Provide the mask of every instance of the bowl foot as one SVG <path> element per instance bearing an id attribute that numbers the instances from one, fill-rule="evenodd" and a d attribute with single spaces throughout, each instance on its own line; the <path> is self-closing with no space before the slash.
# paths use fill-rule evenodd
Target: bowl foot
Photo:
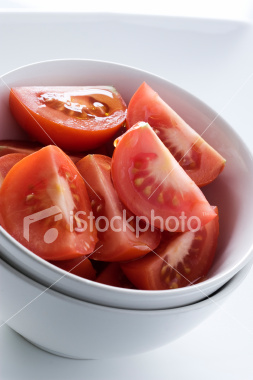
<path id="1" fill-rule="evenodd" d="M 47 348 L 47 347 L 42 346 L 30 340 L 18 333 L 16 333 L 22 336 L 22 338 L 34 346 L 44 351 L 53 355 L 69 359 L 80 360 L 97 360 L 93 358 L 87 358 L 77 357 L 69 355 L 64 354 L 57 351 L 52 350 Z M 9 327 L 11 328 L 10 325 Z M 15 329 L 14 331 L 16 332 Z"/>

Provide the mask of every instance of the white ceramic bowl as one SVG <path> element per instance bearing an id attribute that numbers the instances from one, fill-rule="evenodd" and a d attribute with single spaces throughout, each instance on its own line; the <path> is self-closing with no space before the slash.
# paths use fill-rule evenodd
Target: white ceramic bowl
<path id="1" fill-rule="evenodd" d="M 237 273 L 250 260 L 253 240 L 251 219 L 253 212 L 252 196 L 253 192 L 253 161 L 250 153 L 240 138 L 227 123 L 205 104 L 190 94 L 167 81 L 149 73 L 131 67 L 105 62 L 86 60 L 62 60 L 38 63 L 20 68 L 3 76 L 4 83 L 0 81 L 0 139 L 18 139 L 26 136 L 14 121 L 8 107 L 9 88 L 13 86 L 32 85 L 88 85 L 111 84 L 115 86 L 127 102 L 141 83 L 145 81 L 153 88 L 191 125 L 200 133 L 210 125 L 203 137 L 228 160 L 224 171 L 212 184 L 203 189 L 211 204 L 218 206 L 220 218 L 220 237 L 216 257 L 206 281 L 189 287 L 164 291 L 143 291 L 114 288 L 102 284 L 98 284 L 66 273 L 41 259 L 15 241 L 10 235 L 0 228 L 0 245 L 1 257 L 30 277 L 47 286 L 51 286 L 58 291 L 81 300 L 108 306 L 131 309 L 163 309 L 185 305 L 198 301 L 213 293 Z"/>
<path id="2" fill-rule="evenodd" d="M 214 295 L 203 301 L 187 306 L 165 310 L 129 310 L 96 305 L 69 297 L 39 284 L 15 269 L 0 259 L 0 300 L 1 304 L 0 317 L 10 327 L 34 344 L 45 350 L 58 355 L 79 359 L 94 359 L 109 358 L 132 355 L 148 351 L 162 346 L 183 335 L 198 325 L 213 312 L 218 309 L 221 304 L 226 298 L 243 280 L 250 268 L 251 264 L 244 268 Z"/>

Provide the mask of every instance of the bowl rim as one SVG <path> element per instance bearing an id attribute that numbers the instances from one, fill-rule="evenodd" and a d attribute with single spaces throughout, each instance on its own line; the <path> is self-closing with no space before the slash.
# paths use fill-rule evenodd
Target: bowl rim
<path id="1" fill-rule="evenodd" d="M 234 266 L 199 283 L 181 288 L 162 290 L 146 290 L 119 288 L 82 278 L 59 268 L 41 258 L 25 247 L 17 241 L 6 231 L 0 226 L 0 239 L 3 235 L 13 245 L 27 255 L 32 261 L 36 261 L 40 263 L 40 265 L 46 266 L 49 271 L 53 270 L 56 274 L 60 274 L 62 278 L 66 276 L 75 281 L 103 290 L 109 290 L 120 294 L 139 297 L 153 297 L 171 295 L 179 296 L 186 292 L 188 288 L 190 292 L 196 290 L 202 293 L 205 297 L 207 296 L 202 288 L 208 288 L 213 286 L 218 281 L 230 275 L 234 276 L 239 271 L 248 263 L 253 255 L 253 242 L 247 251 Z M 59 59 L 55 59 L 39 61 L 18 67 L 0 76 L 0 78 L 5 85 L 4 77 L 6 77 L 20 70 L 45 64 L 54 64 L 58 62 L 62 63 L 71 63 L 73 62 L 80 63 L 84 62 L 109 65 L 126 69 L 148 75 L 159 80 L 167 83 L 172 87 L 192 98 L 193 101 L 205 108 L 205 110 L 213 114 L 217 115 L 217 112 L 196 96 L 165 78 L 149 71 L 120 63 L 95 59 L 68 58 L 66 59 L 63 58 Z M 226 120 L 218 114 L 217 120 L 218 118 L 222 123 L 237 140 L 244 148 L 244 152 L 249 156 L 252 168 L 253 170 L 253 154 L 243 140 Z M 61 294 L 65 294 L 63 290 Z"/>
<path id="2" fill-rule="evenodd" d="M 250 272 L 253 265 L 253 260 L 246 265 L 218 290 L 204 299 L 191 304 L 181 306 L 172 308 L 160 309 L 131 309 L 115 307 L 93 303 L 88 301 L 78 299 L 62 293 L 52 288 L 48 288 L 44 285 L 36 281 L 18 270 L 1 258 L 0 259 L 0 267 L 5 266 L 9 272 L 10 271 L 20 278 L 34 287 L 40 288 L 41 292 L 35 299 L 37 299 L 46 292 L 54 297 L 59 297 L 71 303 L 73 302 L 91 308 L 98 310 L 103 310 L 112 311 L 122 314 L 134 314 L 138 313 L 141 315 L 156 316 L 154 315 L 180 314 L 182 313 L 200 309 L 207 306 L 212 303 L 219 309 L 223 307 L 218 302 L 230 294 L 240 285 Z"/>
<path id="3" fill-rule="evenodd" d="M 53 283 L 50 288 L 66 276 L 73 280 L 78 282 L 81 284 L 86 284 L 94 287 L 98 289 L 104 289 L 108 290 L 113 291 L 119 294 L 132 295 L 147 297 L 151 296 L 156 297 L 162 295 L 166 296 L 168 294 L 172 295 L 173 294 L 179 296 L 183 293 L 185 293 L 185 289 L 194 290 L 194 289 L 202 293 L 204 297 L 209 297 L 203 289 L 202 291 L 202 287 L 207 284 L 211 287 L 213 282 L 209 280 L 215 279 L 219 276 L 217 275 L 198 284 L 194 284 L 181 288 L 172 289 L 164 290 L 145 290 L 122 288 L 112 286 L 100 283 L 87 279 L 77 276 L 54 265 L 38 256 L 24 246 L 16 240 L 6 231 L 0 226 L 0 236 L 3 235 L 14 245 L 19 249 L 20 249 L 34 261 L 38 262 L 42 265 L 55 272 L 60 275 L 60 278 Z M 235 272 L 233 276 L 235 276 L 245 266 L 250 262 L 251 258 L 250 254 L 249 254 L 246 260 L 241 260 L 241 264 L 239 269 Z M 220 278 L 223 278 L 227 273 L 220 275 Z M 3 260 L 2 256 L 0 251 L 0 259 Z M 229 270 L 228 273 L 232 273 L 232 270 Z M 62 290 L 61 293 L 65 294 Z M 249 253 L 252 253 L 250 249 Z M 237 264 L 236 268 L 239 266 Z"/>

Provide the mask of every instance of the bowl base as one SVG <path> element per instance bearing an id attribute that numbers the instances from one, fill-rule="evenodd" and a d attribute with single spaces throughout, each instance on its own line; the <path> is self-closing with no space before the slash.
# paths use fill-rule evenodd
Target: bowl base
<path id="1" fill-rule="evenodd" d="M 42 350 L 53 355 L 69 359 L 78 360 L 97 360 L 93 358 L 87 358 L 77 357 L 69 355 L 66 355 L 62 353 L 49 349 L 36 343 L 29 339 L 28 339 L 14 330 L 12 327 L 8 326 L 9 327 L 18 334 L 25 340 L 29 343 L 41 350 Z"/>

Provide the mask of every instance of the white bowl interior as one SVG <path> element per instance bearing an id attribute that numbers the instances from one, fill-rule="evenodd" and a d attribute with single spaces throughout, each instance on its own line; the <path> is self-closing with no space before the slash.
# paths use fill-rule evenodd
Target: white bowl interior
<path id="1" fill-rule="evenodd" d="M 127 103 L 140 84 L 145 80 L 166 101 L 193 127 L 200 133 L 205 132 L 203 137 L 227 159 L 226 167 L 221 175 L 214 182 L 203 189 L 210 203 L 218 206 L 220 219 L 220 235 L 216 258 L 206 281 L 190 287 L 165 291 L 152 292 L 113 288 L 76 277 L 70 274 L 64 275 L 63 271 L 45 262 L 19 244 L 0 228 L 0 246 L 3 257 L 14 265 L 42 283 L 49 285 L 56 281 L 54 288 L 62 292 L 81 299 L 87 299 L 91 302 L 118 307 L 147 309 L 174 307 L 195 302 L 216 290 L 227 281 L 249 261 L 252 250 L 252 233 L 251 216 L 253 212 L 252 196 L 253 192 L 253 163 L 251 154 L 238 136 L 225 121 L 206 105 L 187 92 L 165 80 L 149 73 L 133 68 L 106 62 L 83 60 L 62 60 L 45 62 L 23 67 L 5 75 L 0 83 L 0 139 L 14 139 L 27 138 L 17 125 L 10 113 L 8 105 L 9 89 L 13 86 L 46 85 L 114 85 L 121 94 Z"/>

